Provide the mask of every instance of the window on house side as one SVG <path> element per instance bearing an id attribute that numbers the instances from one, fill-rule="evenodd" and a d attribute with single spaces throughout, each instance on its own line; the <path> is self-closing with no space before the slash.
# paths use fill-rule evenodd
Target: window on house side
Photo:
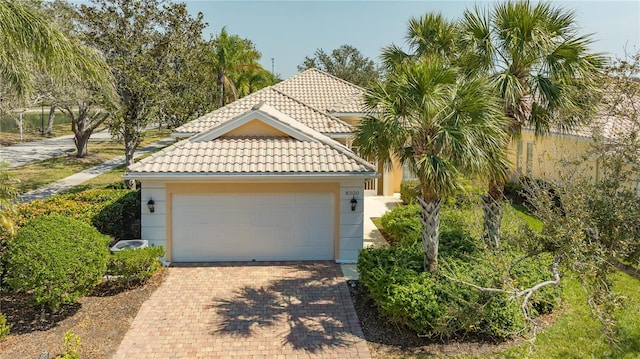
<path id="1" fill-rule="evenodd" d="M 528 144 L 527 142 L 526 161 L 526 172 L 528 176 L 531 176 L 532 172 L 533 160 L 533 143 L 529 142 Z"/>

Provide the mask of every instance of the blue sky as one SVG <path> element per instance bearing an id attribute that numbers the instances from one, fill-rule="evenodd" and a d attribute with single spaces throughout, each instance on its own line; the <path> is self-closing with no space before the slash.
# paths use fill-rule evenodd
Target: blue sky
<path id="1" fill-rule="evenodd" d="M 427 12 L 439 12 L 451 19 L 459 18 L 465 8 L 474 6 L 474 2 L 464 1 L 423 1 L 186 1 L 189 10 L 194 14 L 200 10 L 209 26 L 205 31 L 205 38 L 220 31 L 226 25 L 229 32 L 251 40 L 262 54 L 261 64 L 267 69 L 271 69 L 271 58 L 274 58 L 275 72 L 285 78 L 297 73 L 297 65 L 303 62 L 305 56 L 311 56 L 318 47 L 328 52 L 346 43 L 357 48 L 366 56 L 377 61 L 382 47 L 394 43 L 402 45 L 407 21 L 412 16 L 419 16 Z M 552 3 L 574 11 L 583 34 L 592 33 L 594 41 L 593 50 L 619 56 L 623 56 L 625 47 L 632 52 L 640 51 L 640 1 L 635 0 L 621 1 L 602 1 L 552 1 Z M 479 6 L 490 6 L 493 2 L 479 1 Z"/>

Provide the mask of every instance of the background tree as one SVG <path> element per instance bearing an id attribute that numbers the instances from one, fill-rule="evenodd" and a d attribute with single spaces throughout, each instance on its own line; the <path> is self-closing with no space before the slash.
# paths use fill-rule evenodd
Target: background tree
<path id="1" fill-rule="evenodd" d="M 242 73 L 249 72 L 267 72 L 258 63 L 261 56 L 260 52 L 256 50 L 254 45 L 250 40 L 241 38 L 237 35 L 230 35 L 227 31 L 224 26 L 218 35 L 214 39 L 210 41 L 211 51 L 211 65 L 215 69 L 219 94 L 218 103 L 219 107 L 238 99 L 238 92 L 233 78 L 237 79 Z"/>
<path id="2" fill-rule="evenodd" d="M 468 78 L 441 56 L 432 56 L 402 63 L 396 67 L 385 82 L 378 82 L 364 97 L 372 115 L 364 119 L 355 129 L 354 144 L 364 156 L 385 159 L 389 163 L 392 155 L 404 163 L 408 163 L 420 182 L 423 230 L 422 237 L 425 269 L 436 274 L 438 266 L 439 216 L 441 200 L 460 187 L 462 176 L 482 174 L 490 169 L 492 160 L 505 164 L 505 149 L 507 138 L 498 100 L 493 94 L 488 82 L 481 78 Z"/>
<path id="3" fill-rule="evenodd" d="M 60 101 L 71 101 L 67 98 L 62 98 L 76 91 L 82 92 L 86 81 L 74 83 L 57 83 L 46 73 L 38 73 L 37 87 L 36 91 L 40 100 L 40 105 L 48 104 L 49 109 L 46 129 L 43 129 L 43 135 L 52 135 L 53 127 L 55 120 L 55 114 Z M 44 16 L 45 16 L 52 25 L 66 36 L 74 41 L 80 41 L 78 38 L 78 16 L 76 8 L 66 1 L 62 0 L 47 1 L 35 0 L 29 1 Z"/>
<path id="4" fill-rule="evenodd" d="M 365 87 L 379 79 L 380 73 L 373 61 L 361 54 L 359 50 L 354 47 L 345 44 L 334 50 L 329 55 L 322 49 L 317 49 L 312 57 L 305 57 L 304 62 L 297 67 L 300 72 L 310 68 L 317 68 L 342 79 L 362 87 Z"/>
<path id="5" fill-rule="evenodd" d="M 26 98 L 34 89 L 34 72 L 45 70 L 54 78 L 62 82 L 67 81 L 76 82 L 84 78 L 108 87 L 111 83 L 111 76 L 105 64 L 100 58 L 97 52 L 80 44 L 68 38 L 48 22 L 45 18 L 26 3 L 21 1 L 4 1 L 0 2 L 0 55 L 0 78 L 10 93 L 20 98 Z"/>
<path id="6" fill-rule="evenodd" d="M 188 70 L 190 65 L 180 62 L 188 58 L 180 55 L 190 48 L 191 44 L 183 44 L 180 40 L 200 42 L 203 26 L 201 13 L 195 19 L 189 15 L 184 4 L 175 4 L 157 0 L 94 0 L 92 6 L 82 4 L 80 8 L 85 41 L 103 52 L 115 78 L 119 109 L 113 113 L 111 128 L 113 134 L 123 140 L 125 148 L 126 164 L 132 165 L 134 153 L 144 137 L 143 130 L 153 121 L 158 121 L 172 104 L 172 96 L 182 96 L 183 90 L 176 94 L 170 91 L 171 86 L 184 79 L 179 76 L 168 77 L 165 71 L 169 68 L 173 68 L 172 75 L 177 71 Z M 190 83 L 192 87 L 209 86 L 205 83 Z"/>
<path id="7" fill-rule="evenodd" d="M 275 75 L 268 71 L 262 70 L 250 70 L 241 72 L 234 81 L 236 85 L 237 93 L 240 98 L 259 90 L 265 87 L 273 85 L 280 81 Z"/>
<path id="8" fill-rule="evenodd" d="M 170 127 L 177 127 L 216 108 L 216 97 L 217 89 L 214 69 L 211 68 L 209 61 L 209 44 L 200 37 L 194 36 L 202 31 L 202 18 L 198 17 L 195 21 L 182 21 L 189 17 L 186 7 L 177 7 L 165 31 L 163 45 L 166 49 L 161 76 L 161 106 L 162 110 L 159 114 L 159 121 L 166 124 Z"/>

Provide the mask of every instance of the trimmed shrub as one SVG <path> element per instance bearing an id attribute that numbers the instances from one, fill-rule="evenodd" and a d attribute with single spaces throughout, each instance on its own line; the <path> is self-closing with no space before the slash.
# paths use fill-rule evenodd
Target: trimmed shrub
<path id="1" fill-rule="evenodd" d="M 107 268 L 107 274 L 114 276 L 123 276 L 122 283 L 126 285 L 144 283 L 155 273 L 162 268 L 162 264 L 158 259 L 164 256 L 164 249 L 161 247 L 148 247 L 137 249 L 127 249 L 116 252 L 110 257 Z"/>
<path id="2" fill-rule="evenodd" d="M 41 216 L 25 223 L 10 243 L 5 256 L 7 265 L 6 282 L 14 290 L 31 294 L 36 305 L 47 305 L 51 310 L 56 310 L 63 304 L 74 302 L 80 296 L 89 294 L 100 280 L 105 272 L 109 255 L 108 244 L 111 238 L 99 233 L 96 229 L 85 223 L 72 218 L 57 216 Z"/>
<path id="3" fill-rule="evenodd" d="M 73 218 L 95 226 L 100 232 L 114 237 L 118 239 L 131 239 L 140 238 L 140 191 L 103 189 L 105 190 L 91 190 L 82 192 L 57 195 L 41 200 L 33 201 L 19 206 L 19 213 L 17 221 L 18 226 L 24 225 L 29 219 L 47 215 L 58 215 Z"/>
<path id="4" fill-rule="evenodd" d="M 380 222 L 384 229 L 385 234 L 387 234 L 392 245 L 407 246 L 412 246 L 421 240 L 421 232 L 422 226 L 420 216 L 421 208 L 416 204 L 410 204 L 412 205 L 400 206 L 396 206 L 381 217 Z"/>
<path id="5" fill-rule="evenodd" d="M 401 182 L 400 189 L 400 196 L 402 201 L 406 204 L 412 204 L 416 202 L 416 197 L 420 196 L 421 194 L 420 184 L 418 180 L 405 180 Z"/>

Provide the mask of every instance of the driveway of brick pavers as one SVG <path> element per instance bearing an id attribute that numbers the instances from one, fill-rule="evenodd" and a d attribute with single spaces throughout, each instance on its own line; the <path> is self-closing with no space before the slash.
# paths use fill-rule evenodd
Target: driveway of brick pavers
<path id="1" fill-rule="evenodd" d="M 113 358 L 287 358 L 371 358 L 339 265 L 331 262 L 272 262 L 268 263 L 236 263 L 185 265 L 169 268 L 164 282 L 141 308 Z"/>

